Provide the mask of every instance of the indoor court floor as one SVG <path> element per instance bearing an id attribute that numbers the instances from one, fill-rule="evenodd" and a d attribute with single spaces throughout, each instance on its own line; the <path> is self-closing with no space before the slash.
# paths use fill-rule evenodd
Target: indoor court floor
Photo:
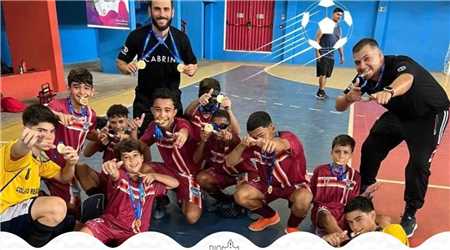
<path id="1" fill-rule="evenodd" d="M 356 139 L 357 144 L 352 165 L 359 169 L 360 147 L 374 121 L 384 110 L 374 103 L 358 103 L 346 112 L 335 112 L 335 98 L 354 76 L 353 69 L 336 69 L 329 83 L 328 100 L 317 100 L 314 96 L 317 89 L 314 67 L 281 66 L 268 71 L 263 70 L 266 65 L 217 62 L 207 62 L 200 65 L 198 74 L 192 78 L 182 77 L 182 101 L 185 108 L 192 99 L 197 98 L 199 80 L 205 77 L 214 77 L 220 81 L 223 93 L 231 98 L 234 111 L 241 125 L 241 135 L 246 135 L 245 126 L 249 114 L 255 111 L 262 110 L 269 112 L 278 130 L 288 130 L 294 132 L 302 141 L 306 155 L 308 172 L 312 172 L 315 166 L 329 162 L 331 141 L 336 135 L 348 133 Z M 252 232 L 246 228 L 252 220 L 247 216 L 231 219 L 221 217 L 205 210 L 200 220 L 194 225 L 188 225 L 172 198 L 167 215 L 159 220 L 152 220 L 151 229 L 166 234 L 185 247 L 191 247 L 208 235 L 220 231 L 229 231 L 241 234 L 260 247 L 266 247 L 283 235 L 289 213 L 286 200 L 275 200 L 270 206 L 280 210 L 281 222 L 261 232 Z M 448 129 L 434 159 L 431 170 L 432 174 L 424 208 L 418 212 L 418 221 L 419 227 L 411 241 L 411 246 L 417 246 L 436 233 L 450 230 L 450 175 L 450 133 Z M 382 184 L 375 196 L 376 210 L 392 217 L 393 222 L 398 223 L 403 209 L 404 167 L 408 158 L 406 147 L 403 143 L 399 148 L 393 151 L 383 163 L 378 179 Z M 134 93 L 134 79 L 118 75 L 105 76 L 100 73 L 94 73 L 97 95 L 91 103 L 98 115 L 104 115 L 110 105 L 118 103 L 131 107 Z M 2 134 L 2 142 L 14 139 L 20 131 L 20 116 L 10 116 L 6 117 L 2 114 Z M 96 169 L 100 169 L 101 156 L 97 154 L 93 157 L 85 160 Z M 434 74 L 449 94 L 448 80 L 440 72 Z M 312 232 L 309 213 L 299 228 L 304 231 Z M 160 159 L 155 147 L 151 147 L 154 161 Z M 258 72 L 263 72 L 249 79 L 245 79 Z M 126 88 L 119 87 L 122 82 Z"/>

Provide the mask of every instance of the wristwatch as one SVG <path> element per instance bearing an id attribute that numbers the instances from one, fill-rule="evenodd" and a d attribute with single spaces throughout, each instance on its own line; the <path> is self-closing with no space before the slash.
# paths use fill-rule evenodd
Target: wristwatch
<path id="1" fill-rule="evenodd" d="M 383 91 L 389 92 L 391 95 L 392 98 L 394 95 L 394 89 L 392 87 L 388 86 L 387 86 L 383 88 Z"/>

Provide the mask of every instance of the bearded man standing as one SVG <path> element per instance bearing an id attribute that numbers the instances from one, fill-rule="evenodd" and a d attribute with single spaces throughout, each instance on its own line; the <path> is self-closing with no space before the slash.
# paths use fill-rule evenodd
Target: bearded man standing
<path id="1" fill-rule="evenodd" d="M 178 93 L 177 114 L 181 115 L 183 112 L 181 101 L 181 91 L 179 90 L 180 80 L 180 74 L 183 73 L 189 76 L 193 76 L 197 70 L 197 60 L 192 50 L 188 37 L 181 31 L 171 26 L 171 22 L 174 15 L 173 1 L 169 0 L 150 0 L 148 3 L 148 12 L 153 24 L 141 27 L 135 30 L 130 33 L 116 60 L 116 64 L 120 72 L 124 74 L 138 74 L 138 82 L 135 92 L 135 98 L 133 104 L 133 117 L 140 117 L 144 113 L 146 114 L 143 124 L 140 128 L 146 129 L 149 122 L 153 120 L 150 110 L 152 93 L 159 88 L 166 88 L 174 90 Z M 139 131 L 141 136 L 144 131 Z"/>

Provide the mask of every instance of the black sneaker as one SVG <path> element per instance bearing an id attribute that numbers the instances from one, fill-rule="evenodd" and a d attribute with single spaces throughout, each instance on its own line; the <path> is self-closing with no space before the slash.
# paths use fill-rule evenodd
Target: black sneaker
<path id="1" fill-rule="evenodd" d="M 240 217 L 240 216 L 245 214 L 245 208 L 242 207 L 237 204 L 233 201 L 229 202 L 221 202 L 220 206 L 219 206 L 217 211 L 220 216 L 226 218 L 235 218 Z"/>
<path id="2" fill-rule="evenodd" d="M 402 218 L 400 223 L 408 237 L 409 238 L 413 236 L 415 231 L 418 227 L 417 223 L 416 222 L 416 218 L 411 216 L 405 215 Z"/>
<path id="3" fill-rule="evenodd" d="M 322 100 L 326 99 L 328 96 L 323 89 L 318 89 L 318 90 L 315 96 L 316 96 L 317 99 Z"/>

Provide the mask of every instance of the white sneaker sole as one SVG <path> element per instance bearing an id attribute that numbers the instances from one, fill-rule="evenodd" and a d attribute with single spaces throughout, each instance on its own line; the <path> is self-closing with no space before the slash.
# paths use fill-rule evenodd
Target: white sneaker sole
<path id="1" fill-rule="evenodd" d="M 412 232 L 406 236 L 409 238 L 411 238 L 414 234 L 418 227 L 418 226 L 417 222 L 414 227 Z"/>

